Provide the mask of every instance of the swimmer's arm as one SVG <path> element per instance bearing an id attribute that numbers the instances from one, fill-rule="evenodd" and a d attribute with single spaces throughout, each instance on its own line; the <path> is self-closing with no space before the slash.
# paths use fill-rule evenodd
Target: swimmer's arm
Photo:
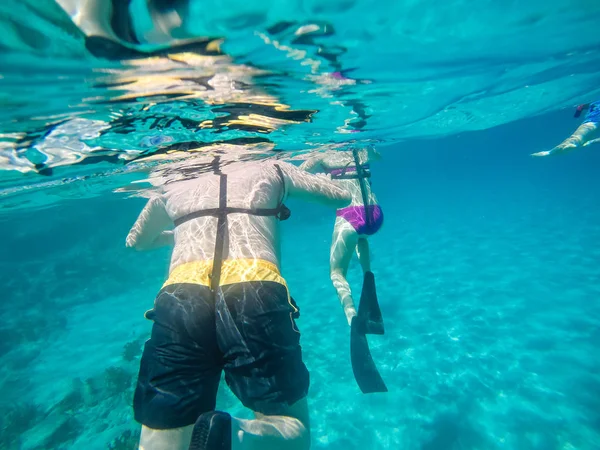
<path id="1" fill-rule="evenodd" d="M 159 197 L 154 197 L 149 200 L 131 229 L 126 240 L 126 246 L 131 247 L 137 250 L 148 250 L 167 245 L 173 245 L 174 241 L 172 231 L 166 229 L 173 226 L 172 220 L 168 215 L 163 200 Z"/>
<path id="2" fill-rule="evenodd" d="M 318 156 L 314 156 L 309 158 L 302 163 L 299 167 L 299 169 L 310 173 L 314 173 L 325 172 L 322 163 L 321 165 L 322 158 Z"/>
<path id="3" fill-rule="evenodd" d="M 351 194 L 347 191 L 337 186 L 326 177 L 322 175 L 314 175 L 299 169 L 293 165 L 285 163 L 280 166 L 284 174 L 286 186 L 286 192 L 290 197 L 310 201 L 318 202 L 339 209 L 349 204 L 352 198 Z"/>

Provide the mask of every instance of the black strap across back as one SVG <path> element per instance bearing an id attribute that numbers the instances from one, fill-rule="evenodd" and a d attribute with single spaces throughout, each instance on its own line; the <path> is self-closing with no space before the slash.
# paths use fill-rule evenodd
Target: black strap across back
<path id="1" fill-rule="evenodd" d="M 365 180 L 371 178 L 371 173 L 368 164 L 360 164 L 358 149 L 353 149 L 352 152 L 355 166 L 354 167 L 355 173 L 349 174 L 347 172 L 351 163 L 350 161 L 343 169 L 341 173 L 334 176 L 332 174 L 332 179 L 340 180 L 357 179 L 359 182 L 363 203 L 365 210 L 365 220 L 367 227 L 371 227 L 372 219 L 371 215 L 368 210 L 369 203 L 368 202 L 368 197 L 365 182 Z"/>
<path id="2" fill-rule="evenodd" d="M 366 225 L 369 229 L 372 224 L 372 216 L 368 210 L 369 202 L 365 183 L 365 179 L 369 178 L 370 174 L 364 166 L 360 164 L 358 152 L 356 149 L 353 149 L 353 155 L 356 167 L 357 177 L 359 181 L 362 198 L 365 211 L 364 210 Z"/>
<path id="3" fill-rule="evenodd" d="M 251 209 L 231 207 L 227 207 L 227 175 L 221 172 L 220 167 L 220 157 L 216 156 L 212 163 L 214 174 L 220 176 L 219 205 L 217 208 L 213 208 L 196 211 L 178 218 L 174 222 L 176 227 L 190 220 L 202 217 L 212 216 L 218 218 L 217 229 L 210 288 L 214 292 L 220 283 L 221 269 L 225 247 L 225 234 L 228 229 L 228 223 L 227 218 L 228 214 L 237 213 L 259 216 L 274 216 L 281 220 L 287 220 L 290 216 L 290 210 L 283 204 L 283 200 L 285 193 L 285 183 L 283 173 L 279 165 L 274 165 L 282 182 L 282 193 L 281 198 L 276 208 L 257 208 Z"/>

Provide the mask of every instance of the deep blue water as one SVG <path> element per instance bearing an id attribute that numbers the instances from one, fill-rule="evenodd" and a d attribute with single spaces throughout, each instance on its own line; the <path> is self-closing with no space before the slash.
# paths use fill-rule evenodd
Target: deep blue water
<path id="1" fill-rule="evenodd" d="M 312 449 L 321 450 L 595 450 L 600 448 L 600 242 L 600 144 L 559 157 L 533 158 L 529 154 L 552 148 L 576 129 L 572 106 L 599 99 L 600 3 L 592 1 L 466 2 L 370 2 L 362 0 L 237 1 L 179 1 L 181 27 L 158 27 L 146 9 L 153 1 L 134 0 L 115 17 L 131 24 L 130 36 L 114 36 L 108 9 L 85 10 L 86 1 L 72 8 L 63 1 L 10 0 L 0 5 L 0 285 L 4 290 L 0 320 L 0 450 L 136 449 L 139 426 L 133 421 L 131 402 L 142 347 L 151 325 L 143 316 L 167 275 L 169 249 L 138 253 L 124 247 L 125 236 L 146 201 L 114 191 L 141 177 L 134 158 L 174 150 L 203 152 L 227 142 L 279 156 L 343 144 L 374 145 L 384 155 L 381 163 L 372 165 L 374 189 L 385 212 L 385 227 L 370 240 L 379 297 L 386 325 L 386 335 L 369 337 L 372 353 L 390 392 L 383 394 L 361 395 L 353 377 L 349 357 L 349 329 L 329 278 L 328 258 L 334 215 L 328 208 L 291 201 L 292 219 L 283 224 L 283 273 L 301 309 L 302 347 L 311 378 Z M 240 417 L 251 416 L 222 384 L 217 407 Z M 206 39 L 216 45 L 206 53 L 201 46 L 187 54 L 173 48 L 179 38 Z M 356 300 L 360 296 L 361 272 L 356 260 L 348 273 Z M 89 34 L 104 33 L 113 41 L 107 48 L 90 45 Z M 158 58 L 149 58 L 158 47 L 169 50 Z"/>
<path id="2" fill-rule="evenodd" d="M 570 111 L 563 110 L 486 130 L 437 139 L 408 141 L 382 148 L 383 162 L 373 166 L 373 186 L 385 211 L 385 228 L 370 240 L 375 274 L 387 335 L 370 337 L 373 354 L 390 391 L 386 394 L 362 395 L 356 386 L 349 363 L 349 331 L 328 276 L 328 252 L 334 216 L 325 208 L 290 202 L 293 218 L 283 225 L 283 272 L 301 309 L 302 345 L 311 376 L 310 400 L 314 449 L 405 449 L 414 450 L 483 449 L 585 450 L 600 448 L 600 249 L 600 177 L 600 151 L 593 147 L 560 157 L 534 159 L 528 154 L 556 144 L 576 127 Z M 165 277 L 168 266 L 168 250 L 139 253 L 124 248 L 125 235 L 145 202 L 112 194 L 88 199 L 67 199 L 47 209 L 15 211 L 0 218 L 0 235 L 4 237 L 0 262 L 0 284 L 5 291 L 0 318 L 1 406 L 4 410 L 0 448 L 135 448 L 131 444 L 118 447 L 114 440 L 128 430 L 137 431 L 130 405 L 142 342 L 148 336 L 149 324 L 143 317 Z M 218 405 L 234 414 L 249 416 L 232 395 L 222 388 Z M 355 261 L 349 275 L 356 297 L 360 289 L 360 270 Z"/>

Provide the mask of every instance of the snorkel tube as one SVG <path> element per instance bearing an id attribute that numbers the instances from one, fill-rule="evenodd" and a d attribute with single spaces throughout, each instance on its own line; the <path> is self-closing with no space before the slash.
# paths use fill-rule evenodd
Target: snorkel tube
<path id="1" fill-rule="evenodd" d="M 588 109 L 590 105 L 589 103 L 587 104 L 582 104 L 578 105 L 574 114 L 574 118 L 579 118 L 582 112 L 587 109 Z"/>
<path id="2" fill-rule="evenodd" d="M 371 228 L 371 215 L 368 210 L 369 201 L 365 184 L 365 179 L 371 175 L 360 163 L 358 151 L 355 147 L 352 151 L 354 159 L 357 175 L 359 181 L 360 187 L 363 203 L 365 210 L 365 219 L 367 227 Z"/>

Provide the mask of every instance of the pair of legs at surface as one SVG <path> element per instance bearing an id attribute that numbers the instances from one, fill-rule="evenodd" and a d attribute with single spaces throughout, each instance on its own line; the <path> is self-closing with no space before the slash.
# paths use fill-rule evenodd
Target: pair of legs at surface
<path id="1" fill-rule="evenodd" d="M 371 271 L 369 244 L 367 238 L 359 235 L 353 226 L 345 219 L 341 217 L 337 217 L 335 223 L 331 249 L 330 254 L 330 276 L 349 323 L 350 325 L 353 317 L 357 315 L 356 307 L 353 300 L 350 287 L 346 277 L 350 262 L 355 251 L 357 255 L 363 271 L 363 274 Z"/>
<path id="2" fill-rule="evenodd" d="M 290 407 L 285 415 L 265 415 L 255 412 L 255 420 L 250 420 L 231 418 L 231 450 L 308 450 L 310 446 L 310 425 L 307 399 L 303 398 Z M 184 427 L 166 430 L 155 430 L 142 425 L 139 450 L 189 450 L 194 424 Z M 230 450 L 224 446 L 214 450 Z"/>

